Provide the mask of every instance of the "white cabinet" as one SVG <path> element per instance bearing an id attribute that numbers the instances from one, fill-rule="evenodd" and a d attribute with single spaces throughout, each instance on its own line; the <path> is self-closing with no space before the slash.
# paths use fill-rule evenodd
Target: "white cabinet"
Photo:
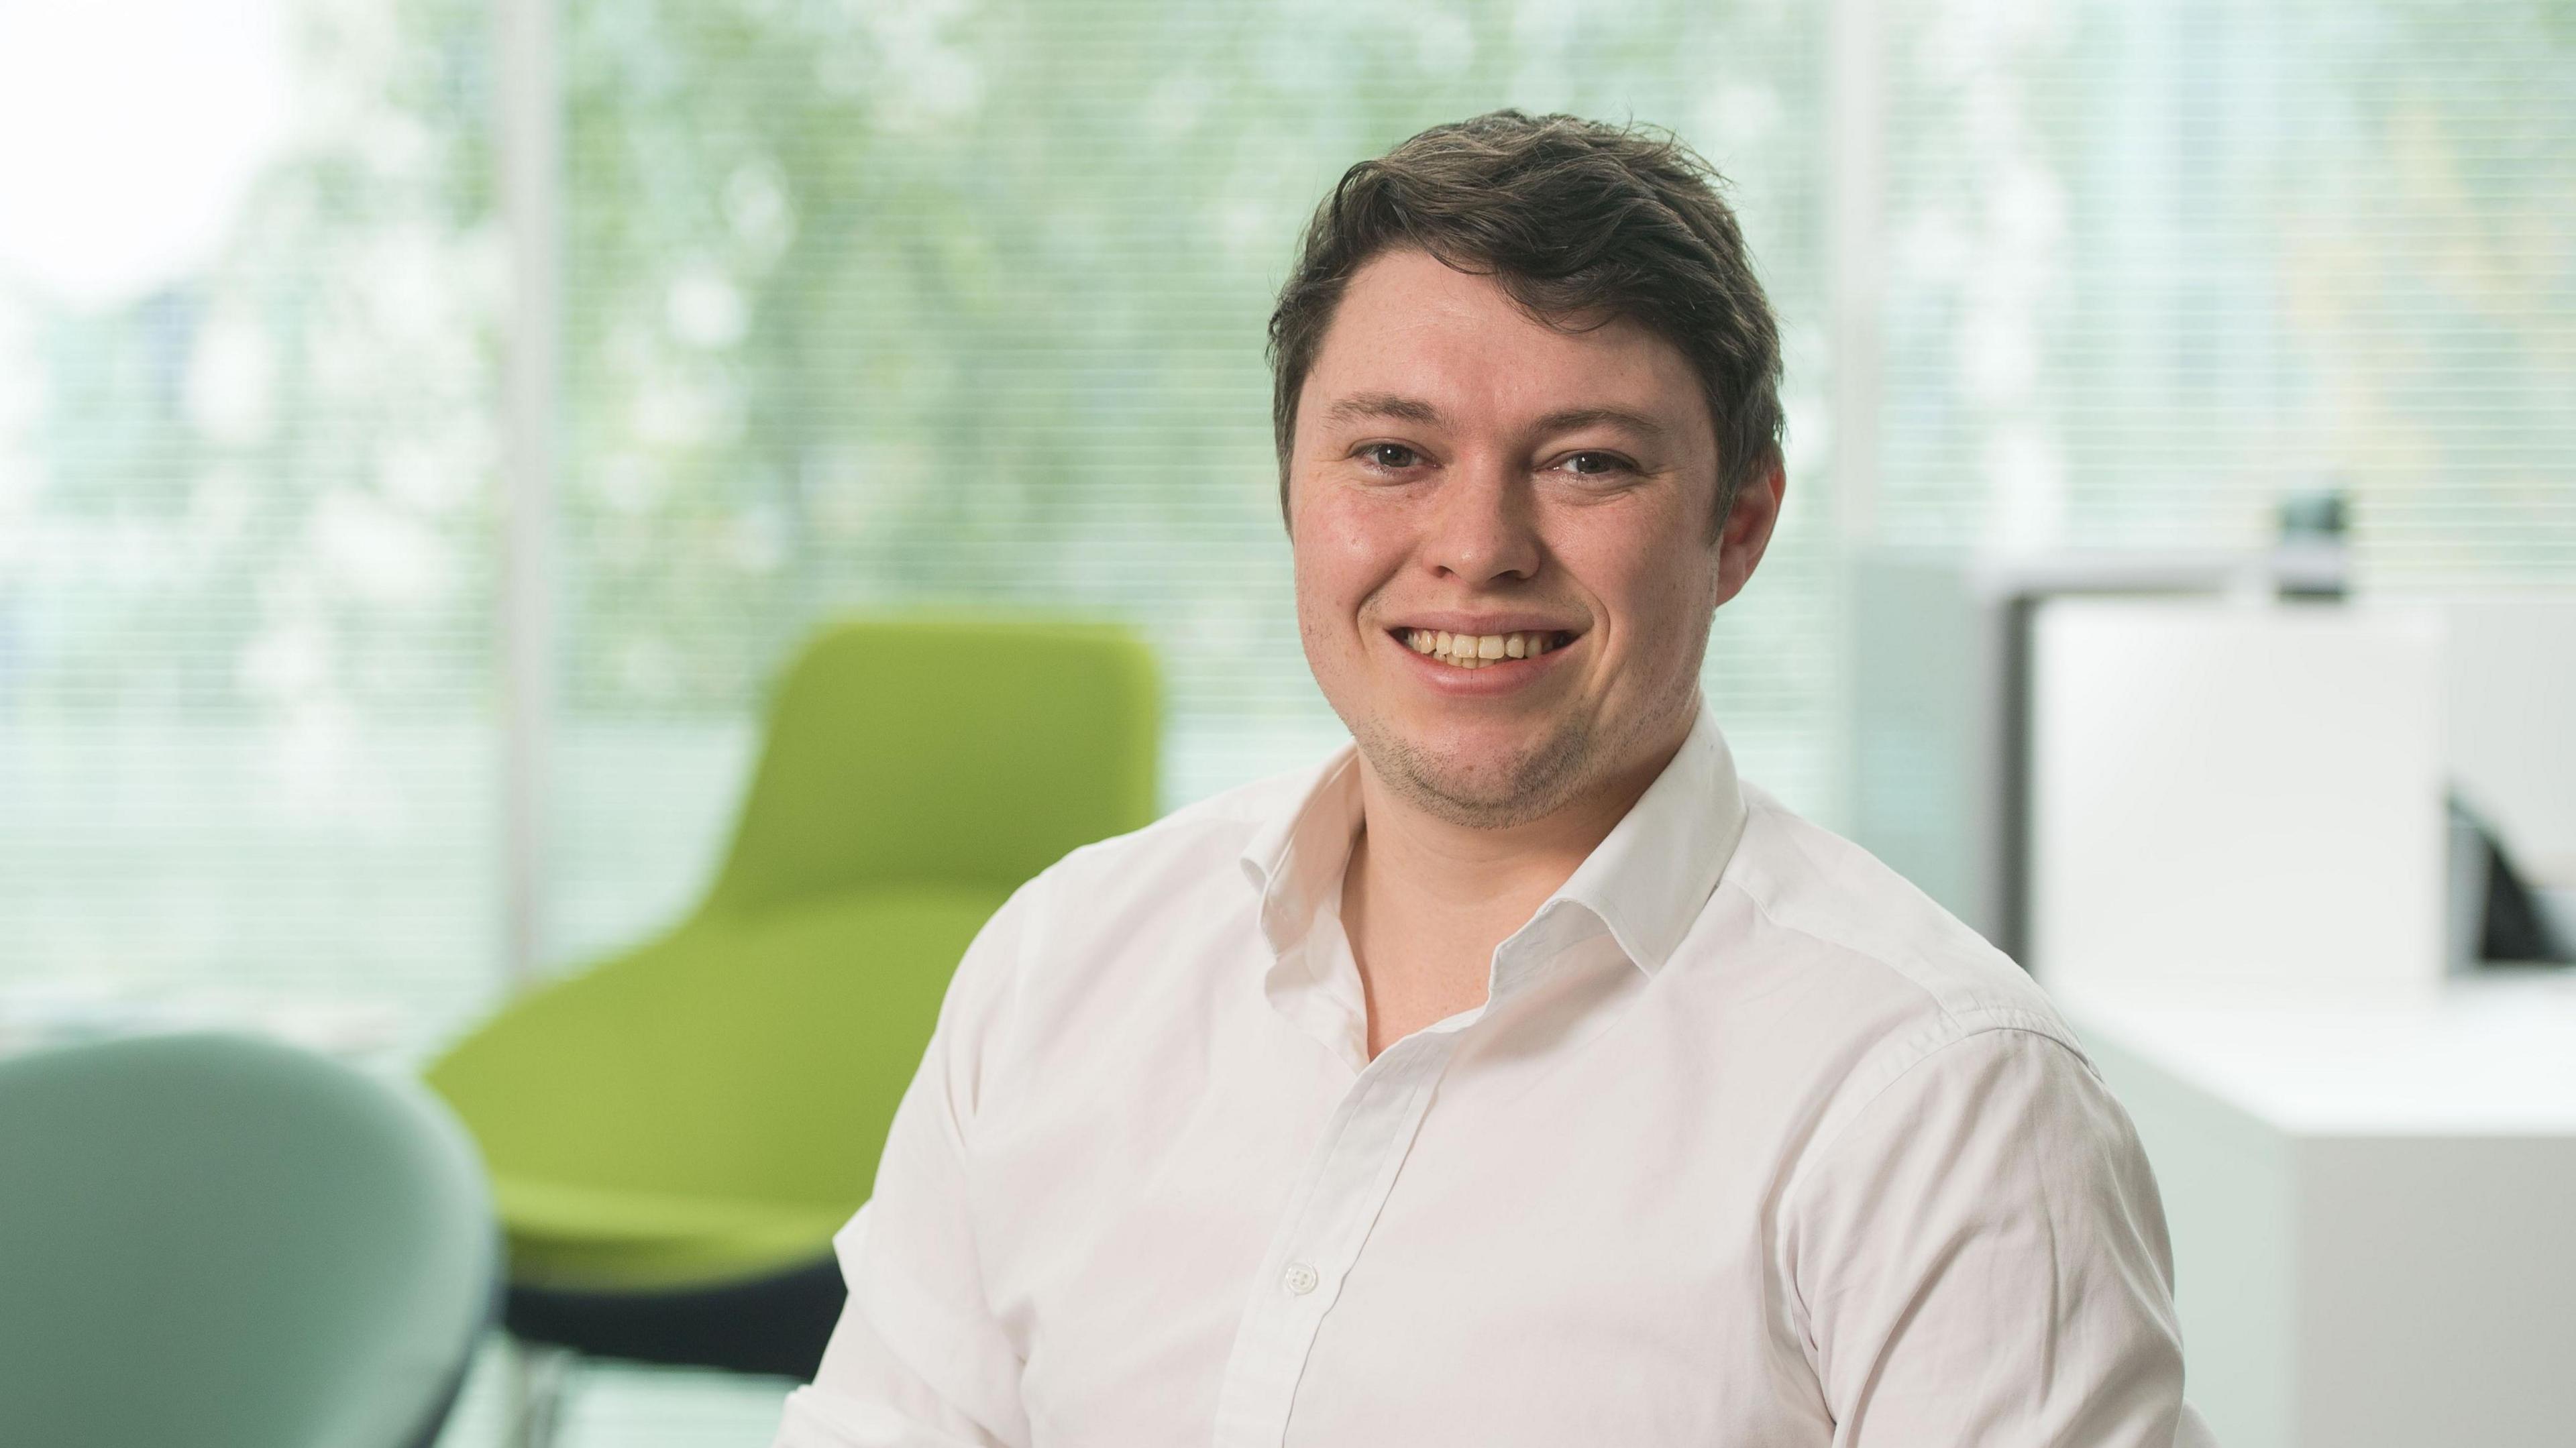
<path id="1" fill-rule="evenodd" d="M 2035 620 L 2031 702 L 2032 938 L 2028 965 L 2051 989 L 2197 981 L 2250 994 L 2322 983 L 2363 990 L 2434 988 L 2446 971 L 2444 757 L 2441 733 L 2441 627 L 2429 610 L 2208 602 L 2052 600 Z"/>
<path id="2" fill-rule="evenodd" d="M 2329 998 L 2253 1006 L 2069 993 L 2061 1000 L 2136 1125 L 2159 1180 L 2175 1251 L 2190 1396 L 2226 1448 L 2565 1448 L 2576 1439 L 2576 978 L 2536 974 L 2460 980 L 2423 999 L 2367 1005 Z"/>

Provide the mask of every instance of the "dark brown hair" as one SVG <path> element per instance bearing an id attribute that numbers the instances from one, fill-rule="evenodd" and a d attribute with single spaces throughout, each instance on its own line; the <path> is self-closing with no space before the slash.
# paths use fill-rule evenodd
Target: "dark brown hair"
<path id="1" fill-rule="evenodd" d="M 1349 280 L 1369 261 L 1389 249 L 1416 248 L 1459 270 L 1494 276 L 1519 305 L 1552 325 L 1581 329 L 1625 317 L 1681 350 L 1700 378 L 1715 430 L 1720 470 L 1713 536 L 1743 483 L 1771 465 L 1782 437 L 1778 330 L 1714 168 L 1667 132 L 1504 110 L 1422 131 L 1379 158 L 1353 165 L 1318 208 L 1269 323 L 1283 518 L 1298 398 Z"/>

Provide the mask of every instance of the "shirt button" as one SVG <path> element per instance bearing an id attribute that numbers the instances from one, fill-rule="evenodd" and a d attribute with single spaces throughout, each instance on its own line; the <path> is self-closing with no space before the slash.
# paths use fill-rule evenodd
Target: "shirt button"
<path id="1" fill-rule="evenodd" d="M 1291 1294 L 1304 1295 L 1313 1291 L 1319 1283 L 1319 1276 L 1311 1266 L 1300 1263 L 1289 1266 L 1283 1275 L 1283 1286 Z"/>

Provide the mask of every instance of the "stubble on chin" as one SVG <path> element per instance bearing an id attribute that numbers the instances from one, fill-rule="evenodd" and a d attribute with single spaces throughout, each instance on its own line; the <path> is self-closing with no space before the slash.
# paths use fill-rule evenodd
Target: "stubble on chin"
<path id="1" fill-rule="evenodd" d="M 1581 792 L 1594 772 L 1594 734 L 1587 721 L 1572 719 L 1511 760 L 1486 762 L 1482 768 L 1441 754 L 1372 721 L 1354 731 L 1354 741 L 1382 784 L 1408 805 L 1436 819 L 1466 828 L 1503 829 L 1529 823 L 1555 813 Z"/>

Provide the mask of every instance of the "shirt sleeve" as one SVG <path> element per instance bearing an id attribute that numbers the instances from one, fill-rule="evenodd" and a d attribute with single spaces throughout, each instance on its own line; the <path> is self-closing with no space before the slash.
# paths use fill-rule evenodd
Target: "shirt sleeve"
<path id="1" fill-rule="evenodd" d="M 2000 1448 L 2207 1448 L 2207 1431 L 2183 1404 L 2183 1365 L 2166 1228 L 2149 1166 L 2124 1113 L 2085 1062 L 2062 1043 L 2030 1029 L 1989 1029 L 1939 1047 L 1900 1073 L 1824 1144 L 1814 1170 L 1790 1188 L 1783 1209 L 1784 1268 L 1840 1448 L 1968 1443 Z"/>
<path id="2" fill-rule="evenodd" d="M 1033 885 L 1013 897 L 980 932 L 959 966 L 925 1056 L 892 1121 L 870 1200 L 834 1241 L 850 1294 L 812 1384 L 790 1394 L 774 1448 L 1022 1448 L 1029 1436 L 1019 1397 L 1020 1357 L 988 1305 L 973 1224 L 968 1147 L 983 1087 L 985 1050 L 1016 974 Z"/>

